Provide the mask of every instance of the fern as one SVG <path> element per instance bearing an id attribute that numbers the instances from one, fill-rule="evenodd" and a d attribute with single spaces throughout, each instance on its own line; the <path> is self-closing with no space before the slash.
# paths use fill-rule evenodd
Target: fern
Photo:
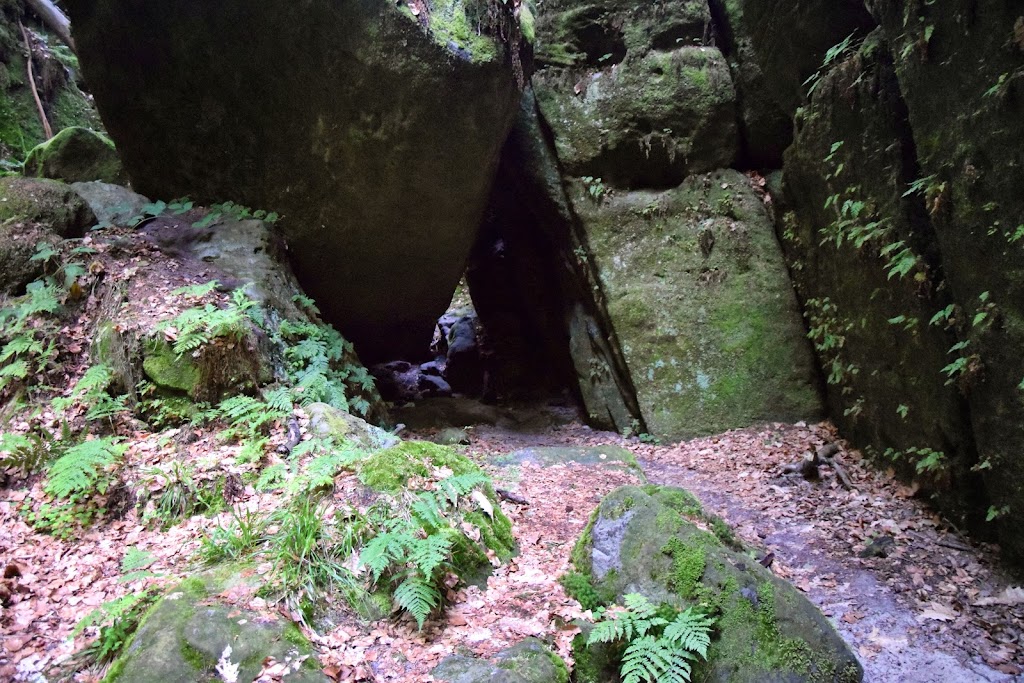
<path id="1" fill-rule="evenodd" d="M 450 476 L 438 482 L 438 488 L 443 491 L 452 505 L 457 505 L 459 497 L 470 493 L 479 486 L 489 483 L 490 479 L 486 475 L 481 472 L 471 472 L 463 474 Z"/>
<path id="2" fill-rule="evenodd" d="M 403 529 L 398 531 L 387 531 L 379 533 L 370 540 L 363 549 L 359 557 L 359 564 L 371 571 L 374 582 L 378 581 L 383 573 L 390 567 L 403 561 L 406 557 L 409 548 L 416 539 L 407 530 Z"/>
<path id="3" fill-rule="evenodd" d="M 224 338 L 238 342 L 245 338 L 250 332 L 249 311 L 255 307 L 256 303 L 246 295 L 243 289 L 237 289 L 232 292 L 229 303 L 220 308 L 209 302 L 201 307 L 195 307 L 184 310 L 177 317 L 158 326 L 158 330 L 164 330 L 173 326 L 178 334 L 171 348 L 179 356 L 193 352 L 217 338 Z M 207 287 L 217 283 L 208 283 L 194 288 L 183 288 L 185 294 L 207 293 Z"/>
<path id="4" fill-rule="evenodd" d="M 216 290 L 220 285 L 219 281 L 213 280 L 205 283 L 186 286 L 178 288 L 170 293 L 175 296 L 184 296 L 196 298 L 201 298 Z"/>
<path id="5" fill-rule="evenodd" d="M 424 539 L 415 539 L 410 548 L 410 559 L 422 576 L 428 580 L 432 578 L 436 569 L 446 564 L 450 556 L 454 540 L 449 534 L 440 533 L 430 535 Z"/>
<path id="6" fill-rule="evenodd" d="M 44 488 L 47 493 L 58 498 L 72 498 L 90 495 L 94 492 L 102 494 L 106 491 L 109 480 L 105 475 L 105 470 L 115 463 L 124 453 L 125 447 L 112 437 L 107 437 L 82 442 L 70 448 L 48 468 L 48 480 Z"/>
<path id="7" fill-rule="evenodd" d="M 394 598 L 398 605 L 410 613 L 416 619 L 418 628 L 422 629 L 424 622 L 431 612 L 439 606 L 442 596 L 438 589 L 430 582 L 417 575 L 411 575 L 395 589 Z"/>
<path id="8" fill-rule="evenodd" d="M 686 651 L 673 648 L 671 643 L 663 639 L 657 639 L 652 636 L 644 636 L 629 643 L 623 654 L 620 669 L 622 683 L 689 683 L 691 670 L 689 660 L 693 655 Z"/>
<path id="9" fill-rule="evenodd" d="M 695 652 L 704 658 L 707 654 L 707 650 L 710 645 L 710 632 L 714 621 L 705 615 L 696 611 L 691 607 L 678 615 L 664 630 L 662 637 L 667 640 L 688 651 Z"/>
<path id="10" fill-rule="evenodd" d="M 691 679 L 691 663 L 699 656 L 706 659 L 714 620 L 690 607 L 670 622 L 658 615 L 659 610 L 642 595 L 630 594 L 625 596 L 626 609 L 611 618 L 596 623 L 588 638 L 588 646 L 598 643 L 626 643 L 620 664 L 620 675 L 623 683 L 688 683 Z"/>
<path id="11" fill-rule="evenodd" d="M 426 529 L 436 529 L 441 527 L 447 525 L 443 510 L 443 505 L 434 493 L 425 491 L 418 494 L 415 501 L 410 505 L 410 511 L 415 520 Z"/>
<path id="12" fill-rule="evenodd" d="M 284 463 L 279 463 L 263 469 L 255 485 L 256 490 L 261 491 L 266 491 L 278 488 L 286 480 L 288 469 Z"/>

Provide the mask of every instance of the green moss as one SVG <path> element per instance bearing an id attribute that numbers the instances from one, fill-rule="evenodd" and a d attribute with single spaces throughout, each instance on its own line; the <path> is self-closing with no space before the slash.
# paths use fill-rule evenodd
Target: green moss
<path id="1" fill-rule="evenodd" d="M 181 655 L 184 661 L 197 672 L 205 672 L 214 668 L 217 661 L 208 657 L 203 653 L 186 642 L 182 640 L 181 645 Z"/>
<path id="2" fill-rule="evenodd" d="M 591 560 L 590 555 L 592 547 L 592 531 L 598 517 L 600 508 L 596 508 L 591 514 L 586 527 L 574 546 L 570 558 L 573 566 L 580 572 L 588 576 L 591 576 Z"/>
<path id="3" fill-rule="evenodd" d="M 465 515 L 465 519 L 478 527 L 481 531 L 481 540 L 503 561 L 510 559 L 515 553 L 516 544 L 512 532 L 512 523 L 499 509 L 495 508 L 493 520 L 484 513 L 479 511 L 470 512 Z"/>
<path id="4" fill-rule="evenodd" d="M 361 482 L 375 490 L 387 492 L 396 492 L 405 487 L 410 477 L 428 477 L 434 468 L 448 468 L 455 475 L 479 472 L 480 468 L 467 458 L 450 447 L 422 441 L 405 441 L 398 445 L 372 454 L 358 465 L 358 475 Z"/>
<path id="5" fill-rule="evenodd" d="M 675 534 L 682 528 L 683 522 L 679 514 L 675 510 L 668 509 L 659 511 L 656 521 L 656 527 L 659 532 L 667 534 Z"/>
<path id="6" fill-rule="evenodd" d="M 742 550 L 743 547 L 736 537 L 731 527 L 722 519 L 715 515 L 709 515 L 706 518 L 710 525 L 715 536 L 724 544 L 736 550 Z"/>
<path id="7" fill-rule="evenodd" d="M 559 581 L 565 589 L 568 595 L 578 601 L 585 610 L 593 610 L 605 604 L 598 595 L 589 576 L 578 572 L 571 572 L 562 576 Z"/>
<path id="8" fill-rule="evenodd" d="M 644 485 L 643 489 L 645 493 L 655 497 L 664 505 L 687 517 L 694 518 L 702 516 L 703 509 L 698 499 L 686 490 L 678 488 L 669 488 L 656 485 Z"/>
<path id="9" fill-rule="evenodd" d="M 435 0 L 429 19 L 429 31 L 436 42 L 447 48 L 454 46 L 469 53 L 472 60 L 476 62 L 485 62 L 494 60 L 498 54 L 496 39 L 478 31 L 475 22 L 471 22 L 467 14 L 467 8 L 465 0 Z"/>
<path id="10" fill-rule="evenodd" d="M 149 339 L 144 344 L 144 350 L 143 369 L 145 373 L 154 384 L 163 389 L 182 392 L 192 395 L 198 387 L 201 377 L 200 368 L 189 355 L 177 356 L 173 351 L 169 343 L 162 339 Z"/>
<path id="11" fill-rule="evenodd" d="M 661 550 L 672 557 L 672 566 L 668 586 L 684 599 L 693 599 L 697 594 L 697 590 L 705 571 L 706 563 L 706 550 L 697 543 L 687 544 L 677 537 L 672 537 Z"/>

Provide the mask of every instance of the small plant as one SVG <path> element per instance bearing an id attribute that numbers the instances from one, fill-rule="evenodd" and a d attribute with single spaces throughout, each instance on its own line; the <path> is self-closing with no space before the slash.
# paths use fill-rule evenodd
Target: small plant
<path id="1" fill-rule="evenodd" d="M 88 440 L 67 447 L 63 452 L 47 469 L 48 480 L 44 486 L 45 492 L 54 499 L 55 503 L 43 502 L 37 512 L 25 506 L 22 510 L 28 522 L 37 530 L 50 533 L 60 538 L 67 538 L 74 534 L 77 528 L 89 524 L 99 511 L 96 496 L 104 495 L 114 480 L 111 471 L 124 453 L 125 447 L 112 437 Z"/>
<path id="2" fill-rule="evenodd" d="M 586 188 L 589 195 L 595 202 L 600 203 L 609 194 L 609 190 L 604 184 L 602 178 L 590 176 L 583 176 L 581 180 Z"/>
<path id="3" fill-rule="evenodd" d="M 203 228 L 208 227 L 220 221 L 226 216 L 239 220 L 252 219 L 262 220 L 272 224 L 278 221 L 280 217 L 278 213 L 261 210 L 255 210 L 231 201 L 209 206 L 209 213 L 199 221 L 192 225 L 196 228 Z"/>
<path id="4" fill-rule="evenodd" d="M 81 378 L 77 381 L 68 398 L 59 398 L 54 401 L 55 410 L 63 411 L 72 405 L 79 404 L 87 407 L 85 417 L 86 421 L 111 421 L 115 416 L 130 411 L 127 405 L 128 395 L 122 395 L 113 398 L 108 391 L 114 380 L 114 375 L 111 369 L 104 364 L 98 364 L 88 368 Z"/>
<path id="5" fill-rule="evenodd" d="M 855 31 L 847 36 L 841 41 L 827 50 L 821 67 L 802 84 L 804 86 L 809 86 L 807 94 L 809 99 L 820 83 L 822 78 L 834 62 L 836 62 L 844 55 L 853 50 Z"/>
<path id="6" fill-rule="evenodd" d="M 210 303 L 200 307 L 195 307 L 184 310 L 174 320 L 162 322 L 156 329 L 174 337 L 172 349 L 179 356 L 193 352 L 217 338 L 222 338 L 231 342 L 241 342 L 250 332 L 250 317 L 247 313 L 256 306 L 255 302 L 246 295 L 243 289 L 237 289 L 232 292 L 229 302 L 223 308 Z"/>
<path id="7" fill-rule="evenodd" d="M 596 623 L 588 638 L 587 646 L 599 643 L 616 643 L 624 645 L 620 666 L 621 683 L 688 683 L 691 679 L 691 663 L 700 658 L 706 658 L 714 620 L 691 607 L 677 615 L 671 621 L 659 615 L 661 611 L 640 594 L 629 594 L 624 597 L 625 609 L 610 611 L 606 617 Z"/>
<path id="8" fill-rule="evenodd" d="M 1004 516 L 1009 513 L 1010 509 L 1009 505 L 1005 505 L 998 508 L 994 506 L 990 506 L 986 515 L 986 522 L 991 522 Z"/>
<path id="9" fill-rule="evenodd" d="M 489 479 L 480 472 L 448 477 L 437 483 L 437 491 L 421 491 L 409 508 L 409 515 L 384 520 L 359 555 L 359 565 L 369 570 L 373 584 L 383 583 L 393 589 L 393 596 L 400 609 L 410 612 L 421 629 L 428 616 L 443 604 L 445 577 L 456 569 L 456 556 L 465 555 L 465 546 L 478 543 L 468 535 L 459 507 L 468 500 L 492 517 L 494 513 L 491 503 L 476 489 L 489 483 Z"/>
<path id="10" fill-rule="evenodd" d="M 85 654 L 94 658 L 102 664 L 114 659 L 137 629 L 139 624 L 147 609 L 156 599 L 158 594 L 153 590 L 148 588 L 142 591 L 130 593 L 122 597 L 105 603 L 85 616 L 74 628 L 71 635 L 75 637 L 91 627 L 98 627 L 98 638 L 87 649 Z"/>
<path id="11" fill-rule="evenodd" d="M 200 556 L 206 563 L 214 563 L 226 560 L 231 561 L 237 560 L 255 551 L 264 540 L 265 521 L 261 516 L 249 509 L 236 507 L 232 509 L 231 523 L 226 527 L 219 523 L 213 531 L 201 541 Z"/>

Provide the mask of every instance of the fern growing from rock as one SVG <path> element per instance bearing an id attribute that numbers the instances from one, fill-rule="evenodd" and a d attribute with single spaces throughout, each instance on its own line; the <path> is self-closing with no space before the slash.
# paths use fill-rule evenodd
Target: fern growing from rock
<path id="1" fill-rule="evenodd" d="M 596 623 L 587 640 L 588 646 L 600 643 L 620 643 L 625 645 L 620 664 L 621 683 L 688 683 L 691 679 L 691 663 L 706 656 L 714 621 L 691 607 L 677 615 L 672 621 L 660 616 L 660 610 L 642 595 L 630 594 L 625 596 L 626 609 Z"/>

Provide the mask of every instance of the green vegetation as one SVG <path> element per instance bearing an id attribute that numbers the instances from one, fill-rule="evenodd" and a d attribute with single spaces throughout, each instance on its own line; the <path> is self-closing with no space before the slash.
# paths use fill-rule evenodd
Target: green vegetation
<path id="1" fill-rule="evenodd" d="M 600 643 L 615 643 L 624 646 L 621 656 L 620 672 L 622 683 L 681 683 L 691 681 L 691 665 L 698 657 L 706 659 L 714 620 L 693 608 L 675 614 L 672 620 L 659 615 L 661 611 L 640 594 L 624 595 L 625 609 L 608 613 L 593 626 L 587 641 L 588 646 Z"/>

